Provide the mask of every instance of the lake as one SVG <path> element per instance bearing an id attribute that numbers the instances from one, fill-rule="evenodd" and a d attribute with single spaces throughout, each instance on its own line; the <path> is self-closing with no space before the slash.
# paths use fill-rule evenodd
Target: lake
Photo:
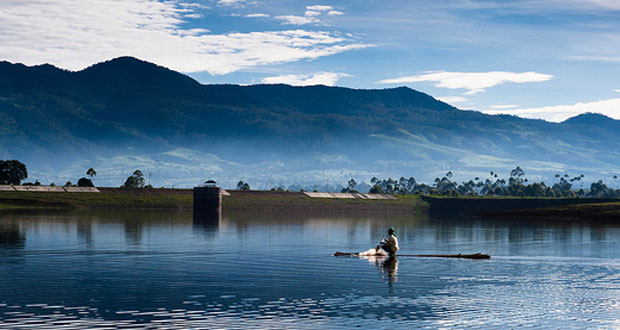
<path id="1" fill-rule="evenodd" d="M 0 215 L 0 328 L 5 329 L 180 329 L 247 328 L 310 329 L 371 328 L 375 329 L 456 328 L 466 329 L 535 327 L 550 328 L 620 328 L 620 225 L 559 223 L 418 217 L 313 216 L 293 215 L 225 214 L 219 223 L 194 223 L 191 214 L 159 212 L 4 212 Z M 470 260 L 402 257 L 395 259 L 332 257 L 335 251 L 363 251 L 375 246 L 390 226 L 396 228 L 402 254 L 489 253 L 491 260 Z"/>

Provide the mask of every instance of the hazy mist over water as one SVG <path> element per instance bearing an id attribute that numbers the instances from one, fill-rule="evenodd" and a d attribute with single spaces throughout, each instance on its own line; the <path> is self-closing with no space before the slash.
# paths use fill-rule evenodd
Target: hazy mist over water
<path id="1" fill-rule="evenodd" d="M 194 223 L 190 214 L 158 212 L 81 212 L 13 212 L 0 214 L 0 327 L 9 329 L 22 327 L 121 328 L 267 328 L 348 328 L 357 326 L 377 328 L 417 328 L 447 326 L 461 328 L 536 326 L 557 328 L 578 327 L 612 328 L 618 325 L 620 269 L 620 226 L 571 223 L 539 223 L 419 217 L 311 217 L 290 215 L 226 214 L 220 223 Z M 492 260 L 482 261 L 422 258 L 370 259 L 332 257 L 334 251 L 362 251 L 375 246 L 389 226 L 395 226 L 403 254 L 484 252 L 492 255 Z"/>

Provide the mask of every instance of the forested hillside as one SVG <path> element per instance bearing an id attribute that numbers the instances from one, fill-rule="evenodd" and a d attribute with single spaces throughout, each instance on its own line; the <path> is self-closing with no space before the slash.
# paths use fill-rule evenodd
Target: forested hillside
<path id="1" fill-rule="evenodd" d="M 506 116 L 492 116 L 473 111 L 459 110 L 428 95 L 405 87 L 379 90 L 359 90 L 326 86 L 296 87 L 284 85 L 201 85 L 190 77 L 128 56 L 95 65 L 78 72 L 64 71 L 49 65 L 32 67 L 0 61 L 0 159 L 18 159 L 27 164 L 31 178 L 46 183 L 77 179 L 87 168 L 94 167 L 98 173 L 96 184 L 117 186 L 136 169 L 141 169 L 156 186 L 191 186 L 212 177 L 226 186 L 233 186 L 240 178 L 257 188 L 293 184 L 344 184 L 350 178 L 368 182 L 371 177 L 415 177 L 420 181 L 430 181 L 450 170 L 459 178 L 483 177 L 491 171 L 508 174 L 517 164 L 533 177 L 551 178 L 556 174 L 584 174 L 592 180 L 604 179 L 620 171 L 620 122 L 600 115 L 591 114 L 578 116 L 559 124 Z"/>

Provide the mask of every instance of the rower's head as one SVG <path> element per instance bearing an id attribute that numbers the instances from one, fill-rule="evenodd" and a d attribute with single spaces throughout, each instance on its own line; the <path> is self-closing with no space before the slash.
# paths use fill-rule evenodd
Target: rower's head
<path id="1" fill-rule="evenodd" d="M 388 230 L 388 234 L 390 235 L 394 235 L 395 233 L 395 229 L 393 228 L 389 228 Z"/>

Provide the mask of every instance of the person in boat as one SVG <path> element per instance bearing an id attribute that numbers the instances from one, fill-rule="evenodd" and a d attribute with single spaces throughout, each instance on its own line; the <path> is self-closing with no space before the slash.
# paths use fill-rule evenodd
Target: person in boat
<path id="1" fill-rule="evenodd" d="M 389 256 L 394 256 L 399 249 L 397 237 L 396 237 L 394 228 L 389 228 L 388 231 L 388 237 L 386 238 L 384 237 L 374 251 L 378 252 L 380 248 L 381 249 L 388 253 Z"/>

